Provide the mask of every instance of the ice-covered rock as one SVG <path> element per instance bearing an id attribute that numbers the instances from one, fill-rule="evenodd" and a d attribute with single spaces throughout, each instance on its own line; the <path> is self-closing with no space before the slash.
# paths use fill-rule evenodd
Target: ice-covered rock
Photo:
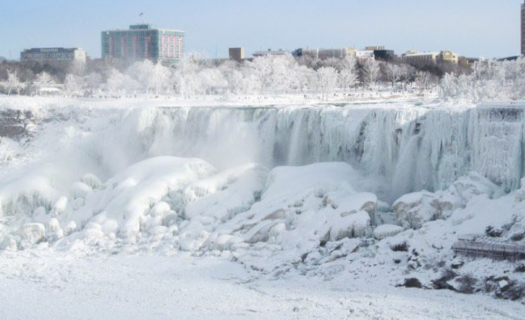
<path id="1" fill-rule="evenodd" d="M 46 229 L 44 225 L 40 223 L 28 223 L 21 227 L 17 232 L 17 234 L 20 238 L 20 246 L 25 249 L 25 248 L 29 248 L 36 244 L 45 239 L 46 233 Z"/>
<path id="2" fill-rule="evenodd" d="M 267 174 L 267 169 L 257 165 L 250 164 L 221 172 L 211 177 L 197 181 L 188 186 L 184 192 L 184 199 L 188 202 L 184 211 L 186 218 L 203 217 L 211 217 L 215 220 L 223 222 L 229 220 L 237 214 L 248 210 L 256 201 L 263 189 Z"/>
<path id="3" fill-rule="evenodd" d="M 203 161 L 195 159 L 183 159 L 172 157 L 160 157 L 146 160 L 131 166 L 107 182 L 107 188 L 91 195 L 86 200 L 86 205 L 74 215 L 87 218 L 94 209 L 100 212 L 95 218 L 101 223 L 106 219 L 118 220 L 119 226 L 118 234 L 124 238 L 137 236 L 141 229 L 141 222 L 150 212 L 151 208 L 171 195 L 181 191 L 190 183 L 209 176 L 216 170 L 212 166 Z M 163 217 L 157 216 L 159 222 L 142 226 L 153 227 L 161 225 Z M 158 210 L 160 214 L 163 210 L 167 214 L 165 205 L 160 204 Z"/>
<path id="4" fill-rule="evenodd" d="M 99 189 L 102 185 L 102 183 L 100 179 L 95 175 L 91 173 L 86 173 L 80 178 L 81 182 L 88 186 L 92 189 Z"/>
<path id="5" fill-rule="evenodd" d="M 423 191 L 421 192 L 417 192 L 405 195 L 395 201 L 392 207 L 397 219 L 403 227 L 416 229 L 421 227 L 424 222 L 434 220 L 439 218 L 437 210 L 431 204 L 437 197 L 432 193 Z"/>
<path id="6" fill-rule="evenodd" d="M 18 250 L 18 242 L 16 238 L 12 236 L 6 236 L 0 243 L 0 250 L 10 251 L 14 251 Z"/>
<path id="7" fill-rule="evenodd" d="M 341 240 L 345 238 L 360 238 L 365 236 L 367 230 L 370 226 L 370 216 L 367 212 L 363 211 L 359 211 L 350 214 L 342 215 L 334 219 L 330 219 L 328 222 L 330 225 L 330 241 L 336 241 Z"/>
<path id="8" fill-rule="evenodd" d="M 464 207 L 474 198 L 480 196 L 489 198 L 501 196 L 503 192 L 502 188 L 489 181 L 489 180 L 476 173 L 469 173 L 468 175 L 461 177 L 445 190 L 439 191 L 432 193 L 425 191 L 417 192 L 405 195 L 395 201 L 392 207 L 399 223 L 406 228 L 420 228 L 424 222 L 451 217 L 453 211 Z"/>
<path id="9" fill-rule="evenodd" d="M 389 237 L 394 236 L 400 233 L 404 230 L 402 227 L 396 225 L 392 225 L 384 224 L 386 225 L 381 225 L 375 228 L 373 232 L 374 239 L 375 238 L 379 240 Z"/>
<path id="10" fill-rule="evenodd" d="M 93 192 L 93 188 L 89 185 L 83 182 L 77 182 L 73 184 L 72 189 L 72 194 L 73 198 L 84 198 L 89 194 Z"/>

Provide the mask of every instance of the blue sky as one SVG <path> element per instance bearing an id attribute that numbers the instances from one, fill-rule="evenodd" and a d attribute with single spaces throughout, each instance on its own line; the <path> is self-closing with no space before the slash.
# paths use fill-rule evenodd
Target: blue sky
<path id="1" fill-rule="evenodd" d="M 442 49 L 450 49 L 467 56 L 498 57 L 517 55 L 519 51 L 520 23 L 519 0 L 292 0 L 91 0 L 78 1 L 70 0 L 2 0 L 0 8 L 0 56 L 18 58 L 21 49 L 33 47 L 83 47 L 93 57 L 100 57 L 100 31 L 109 29 L 126 28 L 131 24 L 142 21 L 138 14 L 143 11 L 145 20 L 159 27 L 186 30 L 186 51 L 205 53 L 210 57 L 225 57 L 229 46 L 244 46 L 249 54 L 254 51 L 269 49 L 293 49 L 301 47 L 321 47 L 325 48 L 352 47 L 360 48 L 369 45 L 384 45 L 401 53 L 411 49 L 423 51 L 436 51 Z"/>

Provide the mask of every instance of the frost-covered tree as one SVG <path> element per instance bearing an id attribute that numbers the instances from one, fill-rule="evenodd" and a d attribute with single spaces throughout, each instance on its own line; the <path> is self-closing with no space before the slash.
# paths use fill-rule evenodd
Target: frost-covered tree
<path id="1" fill-rule="evenodd" d="M 201 89 L 199 93 L 211 94 L 215 94 L 220 93 L 225 91 L 228 86 L 228 82 L 220 71 L 219 69 L 213 68 L 207 68 L 200 71 L 198 75 L 198 81 L 200 85 L 200 89 Z"/>
<path id="2" fill-rule="evenodd" d="M 318 83 L 319 92 L 320 92 L 323 100 L 326 100 L 329 94 L 333 92 L 337 86 L 338 74 L 336 69 L 331 67 L 322 67 L 317 71 Z"/>
<path id="3" fill-rule="evenodd" d="M 525 99 L 525 63 L 525 59 L 521 58 L 514 61 L 480 61 L 474 65 L 470 74 L 449 74 L 444 76 L 440 83 L 439 91 L 442 98 L 449 99 L 465 99 L 473 102 L 511 100 Z"/>
<path id="4" fill-rule="evenodd" d="M 386 72 L 388 80 L 391 82 L 392 87 L 394 87 L 399 80 L 403 77 L 403 71 L 404 73 L 403 67 L 393 63 L 390 63 L 386 65 Z"/>
<path id="5" fill-rule="evenodd" d="M 175 88 L 176 92 L 180 94 L 183 98 L 188 98 L 202 91 L 202 87 L 197 76 L 202 68 L 199 64 L 196 57 L 191 56 L 181 60 L 178 64 L 175 71 L 172 76 L 172 83 Z"/>
<path id="6" fill-rule="evenodd" d="M 99 91 L 103 83 L 103 79 L 101 75 L 98 73 L 93 72 L 83 77 L 84 81 L 85 87 L 91 94 L 94 94 Z"/>
<path id="7" fill-rule="evenodd" d="M 12 71 L 8 70 L 7 73 L 7 80 L 6 82 L 7 94 L 10 95 L 12 91 L 16 91 L 19 96 L 19 94 L 23 87 L 23 83 L 20 80 L 16 71 Z"/>
<path id="8" fill-rule="evenodd" d="M 171 87 L 169 82 L 171 74 L 170 69 L 166 67 L 161 64 L 162 63 L 158 63 L 154 65 L 154 66 L 152 71 L 150 75 L 151 79 L 148 79 L 148 83 L 157 96 L 166 91 Z"/>
<path id="9" fill-rule="evenodd" d="M 71 74 L 79 76 L 81 76 L 85 75 L 87 69 L 86 64 L 85 62 L 77 61 L 75 61 L 69 66 L 68 73 Z"/>
<path id="10" fill-rule="evenodd" d="M 379 78 L 381 74 L 380 63 L 377 61 L 373 59 L 367 59 L 364 64 L 363 67 L 363 77 L 366 84 L 370 87 L 375 85 L 379 79 Z"/>
<path id="11" fill-rule="evenodd" d="M 298 62 L 290 55 L 285 56 L 269 56 L 257 57 L 251 62 L 247 64 L 248 73 L 255 76 L 251 79 L 255 80 L 260 90 L 259 91 L 260 94 L 267 93 L 275 94 L 276 93 L 285 93 L 291 91 L 298 90 L 297 71 L 299 67 Z"/>
<path id="12" fill-rule="evenodd" d="M 66 91 L 70 94 L 79 94 L 81 90 L 85 87 L 85 83 L 84 78 L 75 74 L 68 74 L 65 79 L 64 83 L 64 87 Z"/>
<path id="13" fill-rule="evenodd" d="M 441 81 L 439 91 L 440 89 L 440 94 L 444 97 L 450 98 L 459 96 L 458 95 L 458 90 L 457 77 L 453 74 L 445 74 Z"/>
<path id="14" fill-rule="evenodd" d="M 38 74 L 33 84 L 34 84 L 35 87 L 40 90 L 40 89 L 47 88 L 55 84 L 56 83 L 52 76 L 50 75 L 46 72 L 41 72 L 43 73 Z"/>
<path id="15" fill-rule="evenodd" d="M 111 94 L 116 95 L 120 95 L 124 93 L 125 91 L 125 77 L 122 73 L 115 69 L 112 69 L 109 73 L 108 78 L 106 84 L 107 87 L 107 91 Z"/>
<path id="16" fill-rule="evenodd" d="M 416 74 L 415 79 L 416 83 L 421 90 L 427 90 L 434 79 L 434 76 L 428 72 L 424 71 L 418 71 Z"/>
<path id="17" fill-rule="evenodd" d="M 354 55 L 350 55 L 352 56 L 347 56 L 341 61 L 339 75 L 339 87 L 345 92 L 356 84 L 358 79 L 357 66 L 357 61 Z"/>

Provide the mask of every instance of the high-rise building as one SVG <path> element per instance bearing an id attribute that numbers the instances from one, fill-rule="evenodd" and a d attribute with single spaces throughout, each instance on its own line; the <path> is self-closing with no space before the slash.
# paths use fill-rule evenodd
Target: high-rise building
<path id="1" fill-rule="evenodd" d="M 184 51 L 184 31 L 177 30 L 157 29 L 148 24 L 141 24 L 137 25 L 131 25 L 129 30 L 117 30 L 103 31 L 101 39 L 102 41 L 102 59 L 119 59 L 130 63 L 147 59 L 165 64 L 173 64 L 183 57 Z"/>
<path id="2" fill-rule="evenodd" d="M 20 57 L 21 62 L 39 62 L 44 63 L 65 64 L 75 62 L 86 63 L 87 56 L 86 52 L 82 49 L 78 48 L 34 48 L 30 49 L 27 49 L 21 52 Z"/>
<path id="3" fill-rule="evenodd" d="M 521 54 L 524 55 L 525 55 L 525 1 L 524 4 L 521 5 Z"/>

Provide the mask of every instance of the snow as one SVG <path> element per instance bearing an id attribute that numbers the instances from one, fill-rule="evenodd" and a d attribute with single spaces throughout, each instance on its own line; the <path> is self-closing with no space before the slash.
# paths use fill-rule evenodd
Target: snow
<path id="1" fill-rule="evenodd" d="M 214 301 L 200 309 L 180 308 L 181 317 L 193 318 L 197 309 L 227 318 L 262 318 L 268 315 L 292 318 L 304 310 L 304 318 L 348 316 L 353 309 L 357 318 L 403 318 L 403 309 L 410 308 L 414 318 L 464 318 L 476 303 L 492 307 L 476 308 L 472 318 L 517 318 L 523 306 L 506 302 L 504 308 L 484 295 L 497 295 L 494 291 L 482 292 L 484 279 L 505 277 L 509 288 L 525 282 L 525 276 L 510 261 L 485 262 L 455 255 L 451 247 L 458 237 L 468 234 L 488 235 L 523 246 L 525 230 L 525 187 L 522 180 L 523 114 L 516 105 L 483 106 L 436 104 L 390 103 L 335 106 L 304 105 L 187 107 L 122 101 L 113 106 L 107 101 L 37 99 L 28 101 L 27 107 L 16 106 L 19 100 L 0 101 L 0 111 L 31 110 L 27 118 L 10 120 L 6 125 L 23 128 L 20 134 L 7 133 L 0 154 L 11 159 L 0 164 L 0 265 L 29 266 L 29 272 L 18 274 L 13 266 L 0 271 L 0 282 L 11 288 L 21 286 L 12 296 L 30 294 L 50 316 L 54 313 L 40 300 L 57 285 L 67 293 L 77 290 L 83 301 L 101 302 L 93 297 L 99 291 L 115 306 L 127 300 L 135 302 L 136 310 L 125 311 L 122 316 L 141 318 L 148 302 L 159 303 L 159 319 L 177 308 L 169 303 L 174 288 L 183 287 L 193 294 L 187 297 L 175 296 L 184 307 Z M 413 277 L 425 288 L 432 288 L 443 272 L 453 269 L 457 276 L 445 282 L 458 290 L 462 288 L 461 276 L 474 275 L 479 290 L 474 297 L 395 288 Z M 112 308 L 103 305 L 101 319 L 111 316 Z M 247 307 L 248 302 L 260 299 L 265 304 Z M 71 300 L 69 310 L 84 311 Z M 378 308 L 363 308 L 362 303 L 378 304 Z M 239 309 L 232 305 L 238 300 L 247 305 Z M 66 282 L 74 282 L 74 289 L 66 288 Z M 454 304 L 454 312 L 441 304 Z M 422 302 L 411 307 L 406 300 Z M 34 254 L 37 262 L 27 261 Z"/>
<path id="2" fill-rule="evenodd" d="M 385 225 L 381 225 L 374 229 L 373 234 L 376 239 L 381 240 L 388 237 L 394 236 L 402 232 L 403 228 L 399 226 L 395 225 L 383 224 Z"/>
<path id="3" fill-rule="evenodd" d="M 4 289 L 0 293 L 3 306 L 0 310 L 0 318 L 5 319 L 91 319 L 95 317 L 101 320 L 167 319 L 175 317 L 179 319 L 343 319 L 496 319 L 520 319 L 525 310 L 523 305 L 511 302 L 494 300 L 488 297 L 460 295 L 449 292 L 394 288 L 386 286 L 365 285 L 350 279 L 340 279 L 329 281 L 321 281 L 300 276 L 286 279 L 270 279 L 260 276 L 258 272 L 247 270 L 240 265 L 220 258 L 198 258 L 179 255 L 169 257 L 144 255 L 79 257 L 71 254 L 58 255 L 42 251 L 28 255 L 2 255 L 0 262 L 0 284 Z"/>

